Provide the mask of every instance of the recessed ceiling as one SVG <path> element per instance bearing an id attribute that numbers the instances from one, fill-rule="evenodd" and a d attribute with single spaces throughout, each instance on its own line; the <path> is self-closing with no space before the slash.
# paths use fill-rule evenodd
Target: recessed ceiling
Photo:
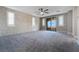
<path id="1" fill-rule="evenodd" d="M 20 11 L 26 13 L 33 15 L 33 16 L 42 17 L 53 15 L 64 13 L 70 10 L 72 10 L 73 7 L 71 6 L 6 6 L 9 8 Z M 42 16 L 43 15 L 37 14 L 39 8 L 49 9 L 48 10 L 49 13 Z"/>

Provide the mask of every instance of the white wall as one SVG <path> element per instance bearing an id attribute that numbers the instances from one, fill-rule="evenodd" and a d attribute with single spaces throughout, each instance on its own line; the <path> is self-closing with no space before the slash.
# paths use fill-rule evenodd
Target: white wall
<path id="1" fill-rule="evenodd" d="M 0 36 L 11 35 L 19 33 L 31 32 L 32 30 L 32 15 L 27 14 L 22 12 L 16 11 L 8 8 L 2 7 L 0 5 Z M 7 12 L 10 11 L 14 13 L 15 15 L 15 26 L 11 27 L 12 26 L 8 26 L 7 21 Z M 36 21 L 36 25 L 35 29 L 38 30 L 39 30 L 39 18 L 37 16 L 35 23 Z"/>
<path id="2" fill-rule="evenodd" d="M 72 19 L 72 24 L 73 22 L 72 27 L 72 32 L 74 36 L 77 36 L 77 7 L 75 7 L 73 8 Z"/>
<path id="3" fill-rule="evenodd" d="M 79 39 L 79 7 L 74 7 L 73 10 L 73 29 L 72 27 L 73 31 L 73 35 L 77 38 Z"/>
<path id="4" fill-rule="evenodd" d="M 32 19 L 32 31 L 38 31 L 40 28 L 40 19 L 37 17 L 33 16 Z"/>
<path id="5" fill-rule="evenodd" d="M 46 18 L 41 18 L 40 21 L 40 28 L 41 26 L 40 30 L 46 30 Z M 44 24 L 43 25 L 43 23 L 44 23 Z"/>
<path id="6" fill-rule="evenodd" d="M 66 33 L 72 34 L 72 10 L 67 12 L 68 13 L 60 14 L 60 15 L 55 15 L 55 17 L 57 17 L 57 22 L 58 22 L 58 16 L 60 16 L 60 15 L 64 15 L 64 26 L 59 26 L 57 25 L 57 28 L 56 29 L 58 32 L 66 32 Z M 41 30 L 46 30 L 46 23 L 45 26 L 42 26 L 42 21 L 41 21 Z M 46 22 L 46 19 L 45 19 L 45 22 Z M 53 17 L 53 16 L 52 16 Z M 41 20 L 42 20 L 42 19 Z"/>

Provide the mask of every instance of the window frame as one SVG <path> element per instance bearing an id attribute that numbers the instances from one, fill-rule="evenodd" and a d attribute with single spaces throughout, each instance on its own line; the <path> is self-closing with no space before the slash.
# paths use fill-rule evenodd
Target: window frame
<path id="1" fill-rule="evenodd" d="M 58 18 L 58 24 L 59 27 L 63 27 L 64 25 L 64 15 L 59 15 Z M 62 19 L 59 19 L 60 17 L 63 17 L 62 23 L 63 21 L 62 25 L 60 20 Z"/>
<path id="2" fill-rule="evenodd" d="M 15 25 L 15 13 L 11 11 L 8 11 L 7 14 L 7 23 L 9 27 L 14 27 Z M 10 19 L 11 17 L 12 19 L 13 20 Z"/>
<path id="3" fill-rule="evenodd" d="M 35 27 L 36 25 L 36 23 L 35 19 L 36 19 L 33 15 L 32 20 L 32 27 Z"/>

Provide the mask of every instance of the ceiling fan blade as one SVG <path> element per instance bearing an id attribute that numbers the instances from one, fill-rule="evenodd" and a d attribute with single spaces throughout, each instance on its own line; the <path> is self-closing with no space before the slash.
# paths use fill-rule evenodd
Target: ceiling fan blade
<path id="1" fill-rule="evenodd" d="M 43 12 L 43 8 L 41 8 L 41 12 Z"/>
<path id="2" fill-rule="evenodd" d="M 50 12 L 44 12 L 48 14 Z"/>
<path id="3" fill-rule="evenodd" d="M 41 11 L 41 8 L 37 9 L 40 11 Z"/>
<path id="4" fill-rule="evenodd" d="M 43 12 L 47 12 L 49 11 L 45 11 Z"/>
<path id="5" fill-rule="evenodd" d="M 47 9 L 43 11 L 48 11 L 48 9 Z"/>
<path id="6" fill-rule="evenodd" d="M 37 9 L 41 11 L 43 9 L 41 8 Z"/>

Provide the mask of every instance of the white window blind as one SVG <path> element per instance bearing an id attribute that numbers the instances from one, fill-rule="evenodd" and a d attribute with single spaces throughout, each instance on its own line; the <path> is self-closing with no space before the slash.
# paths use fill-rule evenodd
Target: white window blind
<path id="1" fill-rule="evenodd" d="M 58 17 L 58 26 L 64 26 L 64 16 L 62 15 Z"/>
<path id="2" fill-rule="evenodd" d="M 7 14 L 8 18 L 7 16 L 8 20 L 8 26 L 14 26 L 15 24 L 15 14 L 12 12 L 8 12 Z"/>
<path id="3" fill-rule="evenodd" d="M 45 26 L 45 18 L 43 18 L 42 21 L 42 25 Z"/>
<path id="4" fill-rule="evenodd" d="M 35 23 L 35 17 L 32 17 L 32 25 L 34 28 L 36 24 Z"/>
<path id="5" fill-rule="evenodd" d="M 36 21 L 35 23 L 36 18 L 34 17 L 32 17 L 32 31 L 36 31 Z"/>

